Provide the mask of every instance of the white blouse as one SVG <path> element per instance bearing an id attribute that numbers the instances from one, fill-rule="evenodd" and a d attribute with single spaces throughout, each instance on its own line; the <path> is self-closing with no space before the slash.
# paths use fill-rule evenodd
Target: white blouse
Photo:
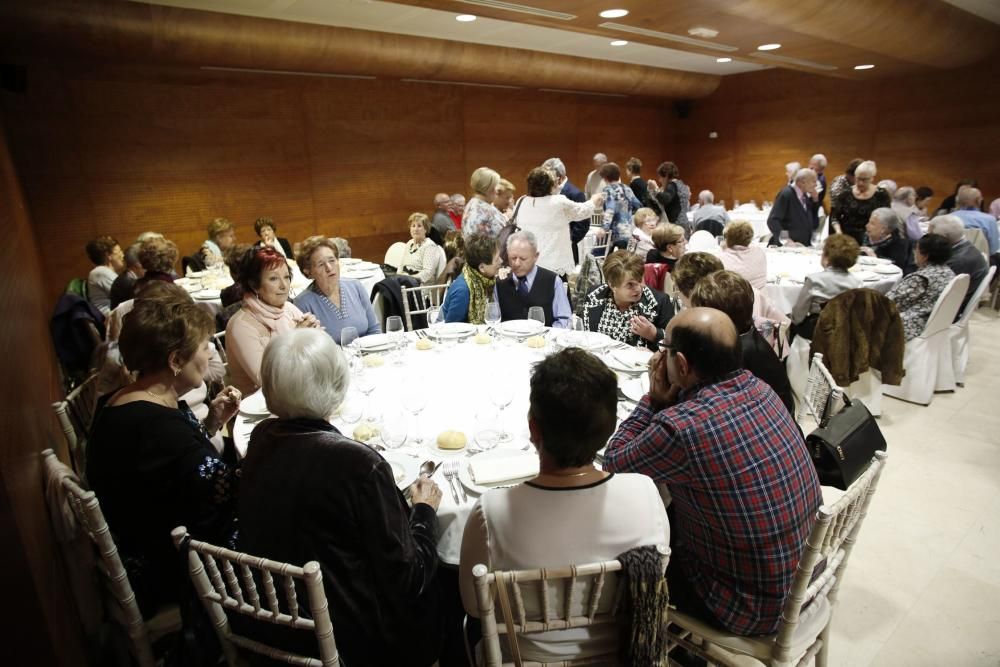
<path id="1" fill-rule="evenodd" d="M 538 265 L 563 276 L 573 273 L 575 267 L 572 251 L 569 223 L 573 221 L 588 218 L 594 213 L 594 205 L 589 201 L 577 203 L 560 194 L 541 197 L 524 197 L 517 214 L 516 223 L 520 229 L 532 232 L 537 237 L 539 254 Z"/>

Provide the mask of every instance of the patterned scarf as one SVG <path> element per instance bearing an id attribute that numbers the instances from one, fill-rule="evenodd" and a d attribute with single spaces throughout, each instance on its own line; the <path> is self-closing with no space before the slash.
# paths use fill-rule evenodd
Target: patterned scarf
<path id="1" fill-rule="evenodd" d="M 605 284 L 591 293 L 584 307 L 584 320 L 589 322 L 589 311 L 594 308 L 605 305 L 598 322 L 597 331 L 614 339 L 632 346 L 639 344 L 639 336 L 631 332 L 630 320 L 633 315 L 642 315 L 651 322 L 656 322 L 657 304 L 654 294 L 648 286 L 644 286 L 640 300 L 624 311 L 620 311 L 614 302 L 614 295 L 609 285 Z"/>
<path id="2" fill-rule="evenodd" d="M 625 600 L 629 613 L 622 614 L 623 623 L 620 629 L 619 657 L 623 665 L 638 667 L 656 667 L 667 664 L 668 589 L 666 580 L 661 571 L 660 556 L 655 546 L 645 546 L 631 549 L 617 557 L 622 565 L 623 585 L 627 587 Z"/>
<path id="3" fill-rule="evenodd" d="M 484 324 L 486 306 L 493 291 L 495 283 L 495 278 L 488 278 L 467 263 L 462 270 L 462 275 L 464 276 L 469 289 L 469 304 L 467 320 L 472 324 Z"/>

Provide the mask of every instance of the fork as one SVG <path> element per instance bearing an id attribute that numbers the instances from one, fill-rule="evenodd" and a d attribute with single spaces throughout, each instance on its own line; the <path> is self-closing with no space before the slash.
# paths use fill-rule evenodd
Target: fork
<path id="1" fill-rule="evenodd" d="M 467 496 L 463 488 L 458 481 L 457 478 L 459 463 L 456 461 L 452 461 L 445 464 L 446 468 L 445 474 L 452 488 L 453 497 L 457 503 L 467 500 Z M 459 500 L 459 493 L 461 491 L 462 501 Z"/>
<path id="2" fill-rule="evenodd" d="M 446 479 L 453 498 L 456 504 L 460 504 L 458 493 L 454 487 L 451 469 L 452 463 L 450 462 L 444 462 L 440 468 L 442 473 Z"/>
<path id="3" fill-rule="evenodd" d="M 427 333 L 424 329 L 419 329 L 414 332 L 416 335 L 418 339 L 422 339 L 427 338 L 428 334 Z"/>

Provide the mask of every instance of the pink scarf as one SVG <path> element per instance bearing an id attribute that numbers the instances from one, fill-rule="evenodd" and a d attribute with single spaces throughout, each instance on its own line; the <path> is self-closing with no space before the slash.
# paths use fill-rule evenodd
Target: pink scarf
<path id="1" fill-rule="evenodd" d="M 251 293 L 243 296 L 242 307 L 267 329 L 274 333 L 283 333 L 295 328 L 297 322 L 302 316 L 302 312 L 290 302 L 286 301 L 283 307 L 279 308 L 267 304 Z"/>

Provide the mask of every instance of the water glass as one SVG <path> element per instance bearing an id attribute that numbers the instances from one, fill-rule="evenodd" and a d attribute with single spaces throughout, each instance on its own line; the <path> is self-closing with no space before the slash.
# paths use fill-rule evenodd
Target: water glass
<path id="1" fill-rule="evenodd" d="M 402 403 L 404 407 L 413 417 L 413 426 L 414 434 L 412 441 L 416 444 L 421 444 L 423 440 L 419 432 L 419 416 L 427 404 L 427 398 L 426 393 L 419 389 L 419 380 L 412 379 L 405 385 L 409 388 L 403 392 Z"/>
<path id="2" fill-rule="evenodd" d="M 358 343 L 358 332 L 356 327 L 344 327 L 341 332 L 341 348 L 351 356 L 355 356 L 357 351 Z"/>
<path id="3" fill-rule="evenodd" d="M 476 425 L 474 435 L 475 441 L 478 448 L 483 451 L 488 451 L 495 448 L 499 442 L 500 431 L 497 417 L 494 410 L 485 409 L 476 414 Z"/>
<path id="4" fill-rule="evenodd" d="M 504 426 L 504 409 L 510 405 L 513 399 L 514 393 L 514 386 L 504 379 L 499 379 L 491 384 L 489 392 L 491 401 L 499 410 L 500 432 L 497 441 L 505 443 L 512 440 L 511 434 L 507 432 Z"/>
<path id="5" fill-rule="evenodd" d="M 341 420 L 347 424 L 354 424 L 360 421 L 364 412 L 364 404 L 355 396 L 348 395 L 340 406 L 339 413 Z"/>
<path id="6" fill-rule="evenodd" d="M 407 423 L 405 414 L 398 410 L 389 410 L 383 416 L 380 431 L 380 437 L 384 446 L 388 449 L 398 449 L 406 442 L 407 436 Z"/>
<path id="7" fill-rule="evenodd" d="M 528 313 L 528 319 L 533 320 L 538 322 L 544 326 L 545 324 L 545 318 L 544 309 L 539 306 L 534 306 L 529 308 Z"/>
<path id="8" fill-rule="evenodd" d="M 399 364 L 402 362 L 401 355 L 401 346 L 403 341 L 404 329 L 401 316 L 391 316 L 387 319 L 386 328 L 386 332 L 390 338 L 394 360 L 393 364 Z"/>

